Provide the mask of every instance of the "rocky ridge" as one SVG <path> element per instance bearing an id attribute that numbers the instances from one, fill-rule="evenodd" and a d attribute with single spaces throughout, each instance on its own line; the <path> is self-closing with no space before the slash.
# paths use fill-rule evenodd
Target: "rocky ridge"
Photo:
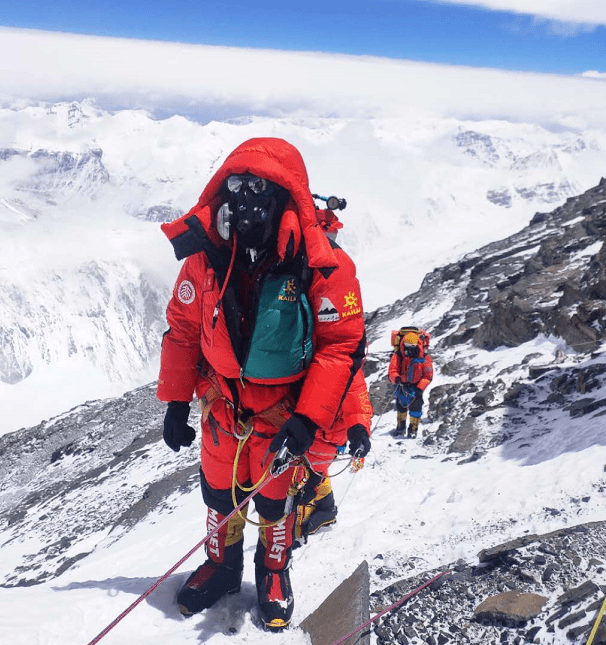
<path id="1" fill-rule="evenodd" d="M 170 510 L 170 496 L 184 493 L 199 484 L 197 451 L 183 451 L 170 460 L 166 460 L 166 448 L 162 439 L 162 423 L 165 407 L 155 396 L 155 384 L 151 384 L 114 399 L 88 402 L 37 426 L 0 437 L 0 541 L 4 554 L 17 566 L 2 572 L 0 586 L 31 586 L 55 578 L 92 550 L 84 545 L 91 536 L 106 536 L 114 541 L 153 510 Z M 194 424 L 200 420 L 194 409 L 190 418 Z M 30 544 L 30 536 L 38 537 Z"/>
<path id="2" fill-rule="evenodd" d="M 385 376 L 386 352 L 372 352 L 372 342 L 382 335 L 393 319 L 405 319 L 424 326 L 432 335 L 431 353 L 440 370 L 451 382 L 431 388 L 429 407 L 430 418 L 439 423 L 439 430 L 427 439 L 449 452 L 479 452 L 510 439 L 522 429 L 525 411 L 530 407 L 545 414 L 557 405 L 574 417 L 606 413 L 606 399 L 599 392 L 605 381 L 606 363 L 602 352 L 606 334 L 606 247 L 603 243 L 606 232 L 606 178 L 599 185 L 580 196 L 568 199 L 564 205 L 549 214 L 537 213 L 529 225 L 517 234 L 464 256 L 460 261 L 435 270 L 425 278 L 419 291 L 389 307 L 379 309 L 367 316 L 368 334 L 371 347 L 367 370 Z M 523 346 L 540 336 L 564 341 L 547 363 L 543 355 L 530 351 L 520 363 L 518 375 L 511 366 L 506 373 L 470 365 L 469 355 L 475 352 Z M 377 410 L 393 406 L 391 388 L 384 378 L 375 378 L 370 394 Z M 482 439 L 483 426 L 497 418 L 503 422 L 498 434 L 489 433 Z M 435 302 L 446 303 L 440 316 L 434 318 Z"/>
<path id="3" fill-rule="evenodd" d="M 446 382 L 431 388 L 427 413 L 437 430 L 424 436 L 423 443 L 430 453 L 440 453 L 462 465 L 480 459 L 488 451 L 500 445 L 511 456 L 531 464 L 547 457 L 542 453 L 558 420 L 566 419 L 581 451 L 585 446 L 582 425 L 606 414 L 606 246 L 606 179 L 597 186 L 550 213 L 537 213 L 527 228 L 512 236 L 489 245 L 427 275 L 419 292 L 367 316 L 371 344 L 395 319 L 420 324 L 432 334 L 432 356 Z M 545 514 L 566 515 L 568 528 L 545 535 L 526 535 L 478 554 L 478 562 L 456 562 L 443 567 L 450 572 L 375 627 L 379 644 L 421 645 L 527 643 L 585 643 L 606 594 L 606 528 L 603 522 L 575 525 L 574 509 L 589 501 L 589 497 L 572 501 L 568 509 L 544 508 Z M 370 352 L 367 368 L 375 410 L 384 411 L 393 408 L 391 388 L 385 379 L 387 352 Z M 526 346 L 539 337 L 553 339 L 556 349 L 551 356 L 529 350 L 519 362 L 500 369 L 498 362 L 473 363 L 470 356 Z M 394 583 L 371 595 L 375 611 L 388 606 L 439 572 L 431 570 Z M 378 579 L 392 579 L 400 573 L 382 565 L 381 554 L 371 566 Z M 606 476 L 594 483 L 594 495 L 603 496 L 606 492 Z M 600 626 L 593 643 L 606 643 L 606 625 Z M 437 318 L 434 313 L 434 302 L 447 303 Z M 528 413 L 544 424 L 526 424 Z"/>
<path id="4" fill-rule="evenodd" d="M 589 633 L 595 624 L 606 595 L 606 521 L 570 527 L 544 535 L 527 535 L 507 543 L 479 552 L 477 563 L 455 562 L 443 568 L 448 572 L 397 610 L 386 615 L 375 628 L 379 645 L 394 644 L 455 645 L 480 644 L 489 645 L 535 643 L 585 643 Z M 393 604 L 439 571 L 423 573 L 393 584 L 371 595 L 371 612 Z M 597 645 L 606 644 L 606 624 L 601 622 L 592 642 Z"/>

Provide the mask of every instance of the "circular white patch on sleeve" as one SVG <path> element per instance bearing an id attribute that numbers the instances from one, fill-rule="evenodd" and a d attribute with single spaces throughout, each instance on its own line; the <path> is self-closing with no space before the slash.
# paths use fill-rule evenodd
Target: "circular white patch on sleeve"
<path id="1" fill-rule="evenodd" d="M 177 295 L 179 300 L 184 304 L 190 304 L 194 302 L 195 298 L 195 290 L 194 286 L 191 282 L 187 280 L 183 280 L 180 284 L 177 290 Z"/>

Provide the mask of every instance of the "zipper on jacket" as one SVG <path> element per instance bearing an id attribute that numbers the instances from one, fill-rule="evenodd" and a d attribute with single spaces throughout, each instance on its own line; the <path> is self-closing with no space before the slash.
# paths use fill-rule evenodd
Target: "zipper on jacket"
<path id="1" fill-rule="evenodd" d="M 253 280 L 253 285 L 251 297 L 251 305 L 250 307 L 251 315 L 248 322 L 248 329 L 249 333 L 244 347 L 243 358 L 243 362 L 240 368 L 240 379 L 243 384 L 243 379 L 244 369 L 246 366 L 252 343 L 253 336 L 256 325 L 260 300 L 259 294 L 261 291 L 261 286 L 269 272 L 262 275 L 260 271 L 259 271 Z"/>
<path id="2" fill-rule="evenodd" d="M 309 322 L 307 313 L 308 313 L 304 305 L 303 298 L 304 296 L 302 283 L 299 280 L 299 308 L 302 318 L 303 326 L 301 370 L 306 369 L 307 365 L 307 338 L 309 331 Z"/>

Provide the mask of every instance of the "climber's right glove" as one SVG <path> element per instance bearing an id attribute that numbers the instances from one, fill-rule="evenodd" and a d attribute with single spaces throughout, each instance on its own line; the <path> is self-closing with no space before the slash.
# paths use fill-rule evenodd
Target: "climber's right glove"
<path id="1" fill-rule="evenodd" d="M 291 455 L 296 457 L 304 454 L 314 441 L 317 427 L 308 417 L 295 412 L 282 426 L 279 432 L 273 439 L 269 448 L 270 452 L 277 452 L 285 442 L 288 450 Z"/>
<path id="2" fill-rule="evenodd" d="M 195 437 L 195 430 L 187 424 L 190 410 L 189 402 L 173 401 L 168 403 L 164 421 L 163 437 L 165 442 L 173 451 L 178 452 L 181 446 L 188 447 L 191 445 Z"/>

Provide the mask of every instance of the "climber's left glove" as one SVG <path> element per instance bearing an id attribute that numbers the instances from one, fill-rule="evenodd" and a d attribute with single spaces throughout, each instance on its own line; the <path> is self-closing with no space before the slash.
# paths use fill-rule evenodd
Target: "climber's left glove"
<path id="1" fill-rule="evenodd" d="M 366 456 L 370 450 L 371 444 L 367 431 L 362 424 L 356 424 L 348 429 L 347 433 L 349 444 L 349 454 L 357 458 L 361 458 Z"/>
<path id="2" fill-rule="evenodd" d="M 187 424 L 190 411 L 190 406 L 188 402 L 172 401 L 168 403 L 165 415 L 163 433 L 163 437 L 165 442 L 173 451 L 178 452 L 181 446 L 189 447 L 195 438 L 195 429 Z"/>

